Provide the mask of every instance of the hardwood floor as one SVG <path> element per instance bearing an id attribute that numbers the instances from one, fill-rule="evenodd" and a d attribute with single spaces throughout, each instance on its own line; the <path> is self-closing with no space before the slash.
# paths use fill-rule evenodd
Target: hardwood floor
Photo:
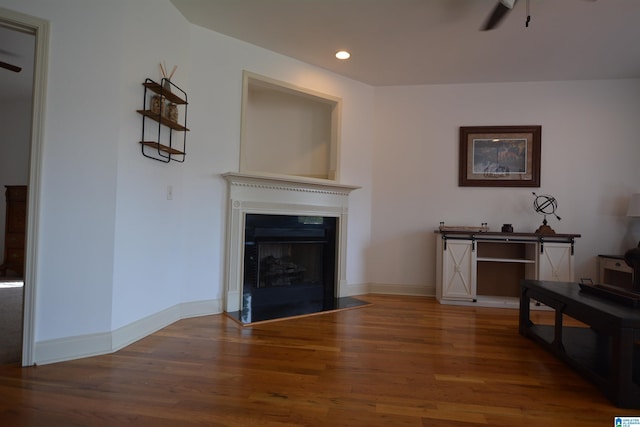
<path id="1" fill-rule="evenodd" d="M 15 426 L 330 426 L 611 426 L 615 415 L 637 415 L 640 411 L 616 409 L 596 388 L 530 340 L 517 334 L 518 310 L 440 306 L 433 298 L 368 295 L 357 297 L 374 304 L 366 307 L 243 328 L 223 314 L 182 320 L 114 354 L 30 368 L 0 366 L 0 425 Z M 535 314 L 537 323 L 551 313 Z"/>

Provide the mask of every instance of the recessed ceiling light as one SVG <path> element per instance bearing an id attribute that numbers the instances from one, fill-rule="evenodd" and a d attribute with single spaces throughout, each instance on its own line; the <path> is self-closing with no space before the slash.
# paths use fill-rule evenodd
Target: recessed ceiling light
<path id="1" fill-rule="evenodd" d="M 345 60 L 350 58 L 351 54 L 347 51 L 343 50 L 337 51 L 335 55 L 337 59 Z"/>

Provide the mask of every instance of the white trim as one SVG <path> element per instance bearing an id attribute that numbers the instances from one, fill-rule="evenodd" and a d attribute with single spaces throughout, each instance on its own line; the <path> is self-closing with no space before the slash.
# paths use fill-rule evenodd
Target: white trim
<path id="1" fill-rule="evenodd" d="M 310 192 L 339 195 L 347 195 L 352 191 L 362 187 L 359 186 L 343 184 L 324 179 L 276 174 L 272 173 L 243 173 L 229 172 L 221 175 L 234 185 L 258 188 Z"/>
<path id="2" fill-rule="evenodd" d="M 41 365 L 112 353 L 119 350 L 164 328 L 175 322 L 186 318 L 217 314 L 221 314 L 222 300 L 206 300 L 179 304 L 141 319 L 110 332 L 91 334 L 44 341 L 35 343 L 35 352 L 37 356 L 37 364 Z"/>
<path id="3" fill-rule="evenodd" d="M 377 294 L 394 295 L 421 296 L 435 296 L 435 285 L 415 285 L 393 284 L 370 283 L 369 286 L 369 293 Z"/>
<path id="4" fill-rule="evenodd" d="M 364 295 L 369 293 L 370 283 L 349 284 L 345 283 L 340 286 L 344 289 L 346 289 L 345 296 L 353 296 Z"/>
<path id="5" fill-rule="evenodd" d="M 25 256 L 25 272 L 23 332 L 22 365 L 29 366 L 35 364 L 35 305 L 37 285 L 37 270 L 38 228 L 40 213 L 39 201 L 41 197 L 40 188 L 42 165 L 42 152 L 44 132 L 49 42 L 49 22 L 41 19 L 6 9 L 0 7 L 0 21 L 9 23 L 13 26 L 23 28 L 36 35 L 35 52 L 33 102 L 30 152 L 27 230 Z"/>
<path id="6" fill-rule="evenodd" d="M 145 337 L 150 335 L 167 326 L 179 320 L 180 320 L 180 306 L 174 306 L 141 319 L 112 331 L 111 334 L 111 346 L 110 351 L 117 351 Z"/>
<path id="7" fill-rule="evenodd" d="M 37 362 L 31 364 L 43 365 L 105 354 L 111 353 L 111 342 L 112 340 L 110 332 L 92 334 L 72 337 L 49 340 L 40 342 L 36 342 L 34 346 Z"/>
<path id="8" fill-rule="evenodd" d="M 203 316 L 214 314 L 218 314 L 223 312 L 223 301 L 218 299 L 210 300 L 196 301 L 185 303 L 180 304 L 180 319 Z"/>

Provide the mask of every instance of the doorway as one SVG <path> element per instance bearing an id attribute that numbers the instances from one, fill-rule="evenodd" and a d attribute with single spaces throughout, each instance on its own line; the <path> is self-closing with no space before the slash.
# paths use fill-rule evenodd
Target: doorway
<path id="1" fill-rule="evenodd" d="M 35 364 L 34 343 L 34 308 L 36 281 L 37 218 L 39 210 L 42 139 L 43 134 L 49 26 L 46 21 L 0 7 L 0 268 L 0 349 L 0 364 L 14 363 L 26 366 Z M 15 193 L 8 189 L 23 191 L 19 206 L 14 206 Z"/>
<path id="2" fill-rule="evenodd" d="M 32 116 L 35 33 L 0 22 L 0 136 L 0 225 L 0 260 L 0 338 L 0 364 L 12 364 L 21 362 L 22 353 L 24 282 L 24 256 L 26 229 L 26 193 L 28 188 L 30 140 Z"/>

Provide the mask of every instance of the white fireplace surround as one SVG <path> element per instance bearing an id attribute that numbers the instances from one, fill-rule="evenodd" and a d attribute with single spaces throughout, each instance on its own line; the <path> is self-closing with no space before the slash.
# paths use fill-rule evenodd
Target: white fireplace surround
<path id="1" fill-rule="evenodd" d="M 234 312 L 242 309 L 244 250 L 244 234 L 246 214 L 289 215 L 301 215 L 331 217 L 338 217 L 336 269 L 336 297 L 346 296 L 346 265 L 348 198 L 350 192 L 361 187 L 336 183 L 329 181 L 309 178 L 287 177 L 272 175 L 237 173 L 230 172 L 222 175 L 227 181 L 229 189 L 226 248 L 226 261 L 225 312 Z"/>

